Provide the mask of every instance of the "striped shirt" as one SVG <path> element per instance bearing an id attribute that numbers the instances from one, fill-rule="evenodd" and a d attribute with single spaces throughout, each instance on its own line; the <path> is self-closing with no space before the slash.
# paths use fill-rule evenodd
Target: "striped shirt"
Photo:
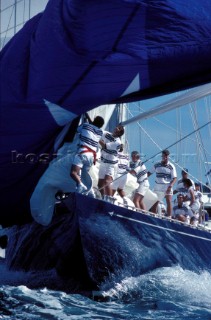
<path id="1" fill-rule="evenodd" d="M 118 162 L 118 153 L 120 150 L 121 145 L 121 141 L 119 137 L 113 137 L 113 136 L 110 132 L 104 131 L 103 135 L 102 136 L 102 140 L 106 145 L 106 147 L 102 149 L 101 154 L 101 161 L 105 163 L 113 164 L 117 164 Z"/>
<path id="2" fill-rule="evenodd" d="M 130 168 L 136 172 L 135 177 L 136 175 L 137 181 L 138 183 L 142 183 L 144 181 L 148 180 L 147 170 L 145 165 L 140 161 L 134 161 L 136 162 L 131 161 L 130 164 Z"/>
<path id="3" fill-rule="evenodd" d="M 193 213 L 190 208 L 184 205 L 180 206 L 182 207 L 177 207 L 179 206 L 177 205 L 173 207 L 173 215 L 171 216 L 176 217 L 179 215 L 189 216 L 192 217 L 193 215 Z"/>
<path id="4" fill-rule="evenodd" d="M 125 173 L 126 169 L 128 168 L 129 162 L 129 157 L 128 155 L 121 152 L 119 152 L 118 155 L 118 169 L 117 174 L 121 174 L 120 175 Z"/>
<path id="5" fill-rule="evenodd" d="M 158 162 L 157 164 L 156 162 L 149 172 L 152 173 L 156 172 L 156 176 L 155 183 L 159 185 L 168 185 L 172 180 L 172 179 L 177 177 L 177 175 L 175 167 L 172 163 L 168 162 L 169 163 L 165 164 L 162 162 Z"/>
<path id="6" fill-rule="evenodd" d="M 79 141 L 80 139 L 79 145 L 79 149 L 78 151 L 79 153 L 86 150 L 86 146 L 90 149 L 96 152 L 98 148 L 98 143 L 101 138 L 103 134 L 103 131 L 97 127 L 93 125 L 88 123 L 84 123 L 79 129 L 78 131 L 80 134 Z"/>
<path id="7" fill-rule="evenodd" d="M 185 194 L 187 193 L 187 189 L 185 187 L 183 183 L 183 178 L 180 178 L 177 183 L 176 190 L 177 191 L 180 193 L 184 193 Z M 195 185 L 194 182 L 190 179 L 192 183 L 192 184 L 194 187 L 195 189 Z"/>

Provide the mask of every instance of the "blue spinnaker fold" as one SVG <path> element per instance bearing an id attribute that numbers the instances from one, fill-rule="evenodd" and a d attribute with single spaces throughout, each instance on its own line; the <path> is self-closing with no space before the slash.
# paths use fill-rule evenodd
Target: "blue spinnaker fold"
<path id="1" fill-rule="evenodd" d="M 7 225 L 26 222 L 30 217 L 30 197 L 39 179 L 56 153 L 55 141 L 65 126 L 83 113 L 99 105 L 132 101 L 153 97 L 211 82 L 211 7 L 210 0 L 191 0 L 187 2 L 176 0 L 144 0 L 50 0 L 45 10 L 27 22 L 23 28 L 17 33 L 3 49 L 1 53 L 1 157 L 0 224 Z M 46 101 L 58 106 L 58 110 L 52 109 L 46 105 Z M 55 116 L 63 119 L 61 124 Z M 66 109 L 67 113 L 66 121 L 64 115 Z"/>

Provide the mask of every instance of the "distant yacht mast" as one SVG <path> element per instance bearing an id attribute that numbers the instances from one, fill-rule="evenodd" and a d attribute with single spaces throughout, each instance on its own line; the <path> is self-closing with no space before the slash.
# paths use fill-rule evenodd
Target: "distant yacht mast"
<path id="1" fill-rule="evenodd" d="M 0 9 L 0 40 L 1 38 L 0 45 L 1 50 L 9 40 L 14 35 L 22 28 L 26 21 L 27 21 L 35 15 L 43 10 L 47 4 L 48 0 L 13 0 L 8 6 L 8 0 L 1 0 Z"/>

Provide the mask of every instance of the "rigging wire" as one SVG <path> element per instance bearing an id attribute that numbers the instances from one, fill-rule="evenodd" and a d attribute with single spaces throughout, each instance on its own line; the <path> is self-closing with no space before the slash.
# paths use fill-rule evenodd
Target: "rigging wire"
<path id="1" fill-rule="evenodd" d="M 24 18 L 23 17 L 23 21 L 17 24 L 16 20 L 17 16 L 17 5 L 24 1 L 23 16 L 25 13 L 25 0 L 14 0 L 13 4 L 10 5 L 1 10 L 1 14 L 11 8 L 12 8 L 10 16 L 8 21 L 7 28 L 3 31 L 1 31 L 1 35 L 5 33 L 5 35 L 3 41 L 1 45 L 1 47 L 4 47 L 6 41 L 7 35 L 10 30 L 14 30 L 14 34 L 16 34 L 16 28 L 20 26 L 23 26 L 24 22 Z M 14 14 L 14 25 L 11 27 L 9 27 L 10 25 L 13 14 Z"/>
<path id="2" fill-rule="evenodd" d="M 182 136 L 182 128 L 181 130 L 182 124 L 182 119 L 180 114 L 179 119 L 179 127 L 180 127 L 179 131 L 176 129 L 170 126 L 161 120 L 156 117 L 153 117 L 154 120 L 163 126 L 164 126 L 168 129 L 169 129 L 173 132 L 175 132 L 177 136 Z M 188 137 L 188 140 L 191 142 L 196 143 L 196 139 L 195 139 L 192 137 Z M 140 111 L 145 112 L 146 110 L 140 107 Z M 137 102 L 134 102 L 133 104 L 138 106 Z M 130 110 L 130 114 L 133 118 L 134 116 L 131 112 Z M 211 121 L 211 114 L 210 116 L 208 119 L 210 119 Z M 206 152 L 209 154 L 209 153 L 206 149 L 205 147 Z M 179 112 L 181 111 L 180 109 Z M 179 141 L 179 138 L 178 139 Z"/>
<path id="3" fill-rule="evenodd" d="M 179 112 L 178 120 L 180 129 L 179 131 L 167 125 L 167 124 L 160 120 L 155 117 L 152 118 L 163 125 L 161 126 L 164 126 L 170 129 L 175 132 L 176 132 L 177 136 L 181 137 L 178 139 L 180 142 L 180 151 L 182 148 L 182 143 L 181 145 L 182 138 L 181 140 L 182 134 L 182 119 L 180 110 L 178 110 Z M 205 147 L 203 143 L 201 143 L 203 146 L 204 157 L 207 159 L 206 154 L 208 155 L 210 155 L 210 153 Z M 190 141 L 197 145 L 198 140 L 195 139 L 188 136 L 187 141 Z M 179 160 L 170 158 L 178 167 L 182 169 L 182 167 L 178 165 Z M 160 149 L 155 141 L 145 132 L 146 134 L 153 143 L 154 144 Z M 210 115 L 208 117 L 209 120 L 211 120 L 211 112 Z M 207 99 L 204 101 L 208 102 L 208 101 L 207 97 L 203 97 Z M 208 126 L 209 131 L 211 128 L 211 126 Z M 198 180 L 197 178 L 192 176 L 194 179 Z M 135 116 L 131 113 L 130 113 L 132 117 Z M 209 114 L 209 110 L 211 110 L 211 109 L 208 109 L 207 111 Z M 145 111 L 142 107 L 142 111 L 145 112 Z M 198 155 L 200 155 L 200 152 L 197 152 Z M 141 127 L 143 131 L 145 130 Z M 195 129 L 197 128 L 195 125 Z M 184 162 L 183 165 L 184 166 L 185 166 Z M 136 103 L 133 104 L 136 105 Z M 138 124 L 139 126 L 141 125 L 139 124 Z M 202 142 L 202 137 L 201 140 Z M 179 154 L 182 152 L 178 153 Z M 206 162 L 208 162 L 207 160 Z M 200 135 L 201 137 L 201 134 Z M 179 145 L 179 142 L 178 143 Z M 186 145 L 187 147 L 187 144 Z M 183 146 L 184 148 L 184 145 Z M 179 150 L 179 147 L 178 148 Z M 205 152 L 206 150 L 206 153 Z"/>
<path id="4" fill-rule="evenodd" d="M 211 108 L 209 107 L 211 104 L 211 98 L 209 97 L 207 97 L 206 101 L 205 99 L 206 105 L 207 117 L 210 121 L 211 119 Z M 208 170 L 205 176 L 207 176 L 207 180 L 209 185 L 211 185 L 210 176 L 209 176 L 211 173 L 211 169 L 208 168 Z M 211 137 L 211 126 L 208 126 L 209 134 L 210 139 Z M 206 162 L 208 163 L 208 159 Z M 210 153 L 209 154 L 210 156 Z"/>
<path id="5" fill-rule="evenodd" d="M 211 121 L 208 121 L 206 124 L 200 127 L 198 126 L 196 127 L 195 125 L 194 131 L 182 137 L 181 136 L 181 129 L 180 132 L 180 138 L 174 143 L 167 147 L 167 149 L 182 142 L 185 139 L 190 138 L 191 135 L 197 132 L 203 128 L 211 123 Z M 153 144 L 157 146 L 158 149 L 161 150 L 161 148 L 152 138 L 140 124 L 141 123 L 137 122 L 138 125 L 143 131 Z M 159 152 L 151 157 L 144 161 L 142 162 L 144 163 L 150 160 L 155 157 L 159 154 L 160 154 L 160 151 Z M 184 168 L 178 164 L 178 162 L 171 158 L 171 159 L 180 169 Z M 203 184 L 201 181 L 189 173 L 189 174 L 194 180 L 198 181 L 202 184 Z M 133 116 L 132 112 L 128 109 L 128 113 L 133 117 Z M 180 129 L 181 127 L 181 117 L 179 118 L 180 124 Z M 194 139 L 191 139 L 196 142 L 198 142 Z M 177 132 L 178 134 L 178 130 L 173 130 Z M 162 122 L 161 120 L 160 122 Z M 153 118 L 154 120 L 154 117 Z M 199 155 L 199 152 L 198 153 Z"/>
<path id="6" fill-rule="evenodd" d="M 199 127 L 195 130 L 191 132 L 185 136 L 183 136 L 180 140 L 175 142 L 167 147 L 165 148 L 168 149 L 175 145 L 179 142 L 185 139 L 196 132 L 200 130 L 206 126 L 210 124 L 211 124 L 211 121 L 208 122 L 203 125 Z M 155 157 L 159 154 L 161 153 L 159 152 L 157 153 L 143 162 L 144 163 L 145 163 L 151 159 Z M 203 184 L 202 182 L 195 178 L 198 181 Z M 194 178 L 190 173 L 189 175 Z"/>
<path id="7" fill-rule="evenodd" d="M 18 30 L 24 25 L 26 21 L 36 14 L 36 8 L 34 7 L 33 13 L 32 11 L 31 4 L 31 0 L 13 0 L 13 3 L 4 7 L 5 8 L 0 8 L 0 15 L 4 14 L 4 19 L 8 22 L 5 22 L 4 24 L 8 23 L 7 24 L 6 29 L 0 31 L 0 33 L 2 40 L 0 46 L 0 48 L 3 48 L 7 42 L 7 36 L 8 38 L 12 37 L 8 35 L 9 32 L 11 36 L 11 31 L 15 32 L 13 33 L 15 34 L 17 30 Z M 40 8 L 43 7 L 43 4 L 46 4 L 47 0 L 42 0 L 40 5 L 39 3 Z M 14 23 L 11 27 L 11 22 L 13 16 L 14 18 Z M 22 20 L 22 21 L 17 23 L 16 17 L 19 21 Z M 10 9 L 11 13 L 9 14 Z M 3 23 L 0 25 L 4 26 L 3 25 Z M 27 13 L 27 9 L 28 7 L 28 11 Z"/>
<path id="8" fill-rule="evenodd" d="M 200 163 L 201 167 L 203 166 L 205 171 L 208 171 L 208 167 L 207 163 L 208 161 L 204 146 L 204 145 L 200 130 L 197 133 L 196 131 L 196 136 L 198 140 L 198 145 L 197 143 L 198 149 L 198 160 Z M 195 126 L 197 129 L 198 125 L 198 119 L 197 114 L 196 105 L 194 105 L 194 108 L 192 108 L 194 120 Z M 199 156 L 199 155 L 203 157 L 203 159 L 200 157 Z"/>
<path id="9" fill-rule="evenodd" d="M 200 132 L 196 132 L 195 134 L 197 143 L 196 146 L 197 152 L 196 152 L 198 160 L 200 172 L 202 172 L 202 162 L 203 162 L 202 158 L 204 158 L 204 153 L 202 147 L 202 142 Z M 198 126 L 197 116 L 196 111 L 196 107 L 193 103 L 193 105 L 190 104 L 189 109 L 190 107 L 190 112 L 194 129 L 196 129 Z M 202 174 L 201 175 L 202 177 Z"/>
<path id="10" fill-rule="evenodd" d="M 210 120 L 211 120 L 211 97 L 209 96 L 207 97 L 205 97 L 205 106 L 207 115 L 207 119 Z M 211 126 L 208 126 L 209 136 L 211 139 Z M 208 154 L 211 155 L 210 151 Z"/>
<path id="11" fill-rule="evenodd" d="M 25 13 L 26 9 L 25 11 L 26 4 L 25 1 L 27 0 L 24 0 L 23 3 L 23 25 L 25 22 Z"/>
<path id="12" fill-rule="evenodd" d="M 9 5 L 3 9 L 1 9 L 1 13 L 14 6 L 14 3 Z M 23 1 L 24 0 L 16 0 L 16 2 L 17 4 Z"/>
<path id="13" fill-rule="evenodd" d="M 155 141 L 147 132 L 139 122 L 137 122 L 137 124 L 146 135 L 155 146 L 159 148 L 158 149 L 162 150 L 161 149 L 161 148 Z M 132 112 L 128 109 L 128 113 L 132 116 L 133 116 Z"/>
<path id="14" fill-rule="evenodd" d="M 193 134 L 197 132 L 205 127 L 210 124 L 211 124 L 211 120 L 209 121 L 203 125 L 194 129 L 194 131 L 193 131 L 177 140 L 177 141 L 173 143 L 164 149 L 170 149 L 170 148 L 191 136 Z M 161 150 L 162 150 L 160 146 L 154 141 L 146 131 L 140 124 L 138 121 L 137 123 L 139 126 L 149 138 L 158 148 L 160 151 L 155 154 L 149 158 L 142 162 L 142 164 L 144 164 L 150 160 L 154 158 L 158 155 L 159 155 Z M 195 180 L 201 183 L 201 185 L 205 185 L 204 183 L 189 173 L 189 176 Z M 127 175 L 127 171 L 117 178 L 113 180 L 113 182 L 119 179 L 120 177 L 125 175 L 126 173 Z M 171 158 L 170 159 L 181 169 L 183 168 Z M 133 116 L 132 112 L 127 107 L 128 111 L 129 114 Z M 105 187 L 105 186 L 99 189 L 97 190 L 100 190 Z"/>
<path id="15" fill-rule="evenodd" d="M 5 32 L 5 35 L 1 46 L 2 48 L 5 44 L 6 38 L 7 38 L 7 34 L 8 30 L 14 29 L 12 28 L 9 29 L 9 27 L 13 14 L 14 9 L 14 5 L 13 3 L 12 11 L 8 21 L 8 23 L 6 31 L 3 32 L 4 33 Z"/>
<path id="16" fill-rule="evenodd" d="M 165 148 L 165 149 L 169 149 L 173 146 L 177 144 L 183 140 L 187 138 L 191 135 L 207 126 L 207 125 L 211 124 L 211 121 L 208 122 L 201 126 L 195 129 L 195 130 L 184 136 L 180 139 L 170 145 Z M 154 158 L 161 153 L 160 152 L 160 151 L 158 152 L 141 163 L 144 164 L 150 160 Z M 190 176 L 199 182 L 203 185 L 206 185 L 198 179 L 197 179 L 193 176 L 190 174 L 189 174 Z M 117 180 L 121 177 L 128 173 L 127 171 L 124 173 L 123 174 L 112 181 L 113 182 Z M 104 188 L 106 186 L 104 186 L 97 190 L 100 190 Z M 180 167 L 177 163 L 176 165 L 182 169 L 182 167 Z M 162 149 L 159 146 L 160 150 Z"/>

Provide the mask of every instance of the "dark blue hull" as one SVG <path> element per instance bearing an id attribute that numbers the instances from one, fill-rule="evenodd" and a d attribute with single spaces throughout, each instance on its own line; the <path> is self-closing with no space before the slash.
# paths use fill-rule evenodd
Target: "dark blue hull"
<path id="1" fill-rule="evenodd" d="M 67 292 L 79 292 L 84 293 L 96 289 L 96 284 L 92 282 L 89 276 L 84 258 L 78 223 L 78 218 L 76 214 L 73 210 L 68 210 L 64 205 L 57 207 L 50 226 L 42 226 L 35 222 L 10 228 L 5 232 L 8 236 L 8 243 L 6 251 L 6 256 L 5 263 L 10 271 L 19 271 L 27 273 L 25 285 L 31 288 L 35 288 L 46 287 L 55 290 L 61 290 Z"/>
<path id="2" fill-rule="evenodd" d="M 35 222 L 27 225 L 10 228 L 8 232 L 9 239 L 6 257 L 6 263 L 10 269 L 31 272 L 48 272 L 54 270 L 56 275 L 53 279 L 42 278 L 42 283 L 38 285 L 70 292 L 95 290 L 99 288 L 107 288 L 117 281 L 129 276 L 138 276 L 156 268 L 175 265 L 177 264 L 184 268 L 197 272 L 204 270 L 211 271 L 211 232 L 184 225 L 180 223 L 141 213 L 100 200 L 74 193 L 64 201 L 68 208 L 61 208 L 54 215 L 52 223 L 46 227 L 41 226 Z M 34 285 L 25 283 L 30 287 Z"/>
<path id="3" fill-rule="evenodd" d="M 93 281 L 100 284 L 108 278 L 115 281 L 120 280 L 126 276 L 137 276 L 156 268 L 170 266 L 177 264 L 183 268 L 198 272 L 202 270 L 211 271 L 211 232 L 184 225 L 178 222 L 174 222 L 151 215 L 148 215 L 111 204 L 103 201 L 81 196 L 76 194 L 76 208 L 79 219 L 79 225 L 84 255 L 89 274 Z"/>

